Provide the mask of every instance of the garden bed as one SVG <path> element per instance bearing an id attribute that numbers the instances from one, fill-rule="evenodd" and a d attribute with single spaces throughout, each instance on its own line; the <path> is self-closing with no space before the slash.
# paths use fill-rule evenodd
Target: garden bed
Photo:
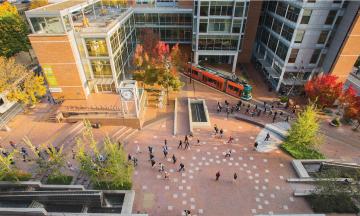
<path id="1" fill-rule="evenodd" d="M 47 180 L 46 183 L 46 184 L 57 185 L 70 185 L 72 181 L 73 177 L 73 176 L 60 175 L 52 176 L 50 175 Z"/>
<path id="2" fill-rule="evenodd" d="M 326 196 L 322 195 L 314 195 L 306 196 L 305 198 L 315 213 L 357 213 L 359 212 L 359 208 L 353 203 L 350 197 L 345 194 L 339 194 L 335 195 L 330 195 Z"/>
<path id="3" fill-rule="evenodd" d="M 325 156 L 316 150 L 297 146 L 298 147 L 295 147 L 283 144 L 283 145 L 280 146 L 281 149 L 296 159 L 325 159 Z"/>
<path id="4" fill-rule="evenodd" d="M 4 174 L 3 178 L 1 179 L 0 180 L 1 181 L 27 181 L 31 179 L 32 175 L 29 173 L 27 173 L 22 171 L 19 171 L 15 172 L 11 174 Z"/>
<path id="5" fill-rule="evenodd" d="M 124 184 L 123 185 L 117 184 L 113 182 L 107 181 L 97 181 L 93 183 L 94 189 L 103 190 L 131 190 L 132 186 L 132 183 L 130 182 L 124 182 Z"/>

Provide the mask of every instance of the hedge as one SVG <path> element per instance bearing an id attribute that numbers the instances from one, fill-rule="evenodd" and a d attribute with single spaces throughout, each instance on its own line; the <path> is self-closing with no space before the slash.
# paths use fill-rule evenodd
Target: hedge
<path id="1" fill-rule="evenodd" d="M 337 194 L 335 195 L 315 195 L 307 196 L 306 199 L 309 203 L 315 213 L 358 213 L 360 209 L 356 207 L 349 196 L 346 194 Z"/>
<path id="2" fill-rule="evenodd" d="M 97 182 L 93 182 L 94 188 L 94 189 L 103 190 L 130 190 L 132 187 L 132 182 L 124 182 L 123 185 L 117 184 L 113 182 L 109 181 L 95 181 Z"/>
<path id="3" fill-rule="evenodd" d="M 48 177 L 46 184 L 47 182 L 47 184 L 58 185 L 70 185 L 72 181 L 73 177 L 74 176 L 58 175 L 51 175 L 49 176 Z"/>
<path id="4" fill-rule="evenodd" d="M 282 150 L 286 152 L 296 159 L 325 159 L 325 156 L 319 152 L 317 150 L 303 147 L 296 146 L 296 147 L 290 145 L 286 145 L 284 144 L 280 146 Z"/>

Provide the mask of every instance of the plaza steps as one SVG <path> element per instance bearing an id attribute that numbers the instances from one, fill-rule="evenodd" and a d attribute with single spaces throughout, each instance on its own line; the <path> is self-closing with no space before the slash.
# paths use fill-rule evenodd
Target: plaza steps
<path id="1" fill-rule="evenodd" d="M 116 142 L 121 142 L 122 144 L 126 144 L 128 140 L 129 139 L 137 132 L 140 130 L 132 128 L 130 127 L 122 126 L 117 130 L 110 136 L 111 140 L 115 141 Z"/>

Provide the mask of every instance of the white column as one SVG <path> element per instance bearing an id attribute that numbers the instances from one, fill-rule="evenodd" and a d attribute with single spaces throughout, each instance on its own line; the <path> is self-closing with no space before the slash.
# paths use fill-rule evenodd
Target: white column
<path id="1" fill-rule="evenodd" d="M 198 52 L 195 52 L 194 59 L 194 64 L 197 65 L 198 64 L 199 56 Z"/>
<path id="2" fill-rule="evenodd" d="M 236 70 L 238 55 L 238 51 L 233 57 L 232 74 L 233 72 L 234 74 Z"/>

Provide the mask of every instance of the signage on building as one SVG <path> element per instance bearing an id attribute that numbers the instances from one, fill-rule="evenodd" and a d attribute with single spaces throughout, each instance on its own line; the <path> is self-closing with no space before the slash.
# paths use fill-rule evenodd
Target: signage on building
<path id="1" fill-rule="evenodd" d="M 46 65 L 43 66 L 43 71 L 47 81 L 49 88 L 49 89 L 52 88 L 58 88 L 58 84 L 55 76 L 51 67 L 52 66 Z"/>
<path id="2" fill-rule="evenodd" d="M 61 93 L 62 92 L 62 88 L 49 88 L 49 91 L 52 93 Z"/>

